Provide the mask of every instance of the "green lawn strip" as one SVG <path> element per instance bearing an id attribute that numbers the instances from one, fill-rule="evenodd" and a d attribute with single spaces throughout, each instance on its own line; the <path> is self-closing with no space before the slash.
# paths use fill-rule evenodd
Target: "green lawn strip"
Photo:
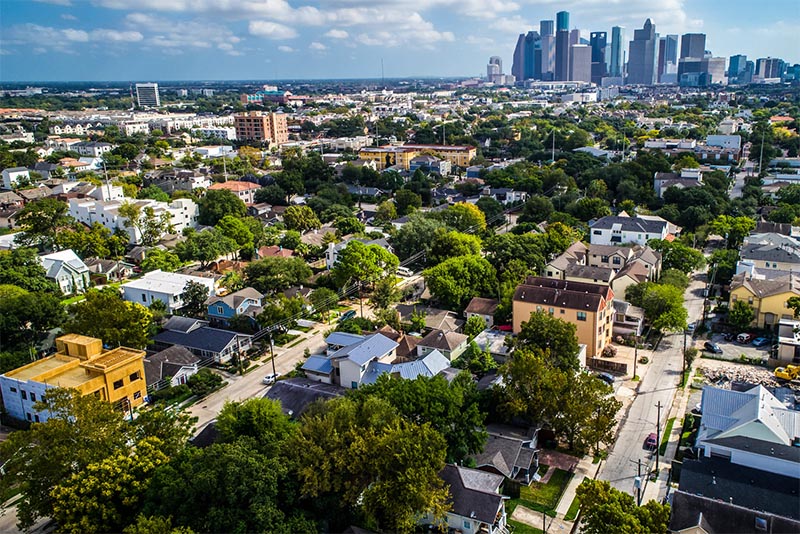
<path id="1" fill-rule="evenodd" d="M 65 299 L 61 301 L 61 304 L 65 306 L 71 305 L 78 302 L 82 301 L 86 298 L 85 295 L 81 294 L 82 295 L 76 295 L 72 297 Z"/>
<path id="2" fill-rule="evenodd" d="M 289 345 L 284 348 L 291 348 L 301 343 L 307 339 L 302 337 L 301 338 L 295 341 Z"/>
<path id="3" fill-rule="evenodd" d="M 543 534 L 542 530 L 525 524 L 514 520 L 509 519 L 507 522 L 510 529 L 513 534 Z"/>
<path id="4" fill-rule="evenodd" d="M 659 455 L 664 455 L 675 420 L 674 416 L 673 418 L 668 419 L 662 438 L 661 443 L 659 449 Z"/>
<path id="5" fill-rule="evenodd" d="M 577 516 L 580 509 L 580 502 L 577 495 L 573 500 L 565 516 L 565 521 L 574 521 Z M 587 480 L 589 478 L 585 476 L 583 480 Z"/>

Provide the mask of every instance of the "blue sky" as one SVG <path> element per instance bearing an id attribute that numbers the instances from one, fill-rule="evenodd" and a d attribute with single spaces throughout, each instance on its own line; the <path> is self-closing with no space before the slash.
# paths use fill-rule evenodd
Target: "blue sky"
<path id="1" fill-rule="evenodd" d="M 746 54 L 750 58 L 773 56 L 800 63 L 800 0 L 658 0 L 294 0 L 0 0 L 0 81 L 243 79 L 327 78 L 380 77 L 382 58 L 386 77 L 425 76 L 465 76 L 483 74 L 489 55 L 500 55 L 504 61 L 504 71 L 508 73 L 517 34 L 537 27 L 540 19 L 554 19 L 556 10 L 570 11 L 570 27 L 588 31 L 609 31 L 614 24 L 627 27 L 628 37 L 650 17 L 659 33 L 705 32 L 708 48 L 716 55 Z"/>

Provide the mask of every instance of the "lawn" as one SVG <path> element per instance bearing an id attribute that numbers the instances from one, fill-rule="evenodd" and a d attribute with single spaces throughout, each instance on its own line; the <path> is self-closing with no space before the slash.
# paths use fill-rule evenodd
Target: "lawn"
<path id="1" fill-rule="evenodd" d="M 577 516 L 580 509 L 580 502 L 577 495 L 573 500 L 565 516 L 565 521 L 574 521 Z M 588 477 L 584 477 L 584 480 L 588 480 Z"/>
<path id="2" fill-rule="evenodd" d="M 542 530 L 519 522 L 514 520 L 509 519 L 507 522 L 511 532 L 514 534 L 541 534 L 544 532 Z"/>
<path id="3" fill-rule="evenodd" d="M 556 468 L 548 482 L 544 484 L 533 482 L 528 486 L 522 486 L 520 489 L 520 497 L 517 499 L 512 499 L 509 504 L 512 505 L 512 512 L 514 507 L 519 504 L 536 511 L 543 512 L 552 517 L 556 515 L 555 509 L 565 488 L 573 475 L 566 471 Z"/>
<path id="4" fill-rule="evenodd" d="M 668 419 L 664 432 L 661 439 L 661 443 L 659 449 L 659 454 L 663 456 L 665 453 L 666 449 L 669 439 L 675 420 L 674 416 L 673 418 Z"/>

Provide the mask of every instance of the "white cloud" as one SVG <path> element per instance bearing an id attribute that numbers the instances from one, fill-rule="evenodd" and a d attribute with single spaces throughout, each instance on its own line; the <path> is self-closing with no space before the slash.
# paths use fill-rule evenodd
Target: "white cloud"
<path id="1" fill-rule="evenodd" d="M 6 49 L 0 49 L 0 55 L 11 55 L 12 53 L 12 52 Z"/>
<path id="2" fill-rule="evenodd" d="M 34 0 L 37 2 L 50 4 L 64 6 L 70 6 L 72 5 L 70 0 Z"/>
<path id="3" fill-rule="evenodd" d="M 242 40 L 225 26 L 211 22 L 193 21 L 177 21 L 142 13 L 130 13 L 125 18 L 125 22 L 129 29 L 134 30 L 138 33 L 147 32 L 148 36 L 145 40 L 147 44 L 159 47 L 163 53 L 168 48 L 209 48 L 222 45 L 229 45 L 221 49 L 226 50 L 229 55 L 233 55 L 233 46 Z"/>
<path id="4" fill-rule="evenodd" d="M 258 20 L 256 21 L 251 21 L 248 28 L 250 34 L 271 39 L 278 40 L 290 39 L 297 36 L 297 32 L 292 28 L 278 23 L 267 21 Z"/>
<path id="5" fill-rule="evenodd" d="M 327 46 L 319 42 L 313 42 L 309 45 L 309 49 L 315 51 L 322 51 L 327 50 Z"/>
<path id="6" fill-rule="evenodd" d="M 327 32 L 324 35 L 327 37 L 335 39 L 346 39 L 349 37 L 349 33 L 347 31 L 336 29 L 332 29 Z"/>
<path id="7" fill-rule="evenodd" d="M 61 14 L 61 18 L 65 20 L 68 20 L 73 21 L 78 20 L 76 16 L 69 14 Z"/>
<path id="8" fill-rule="evenodd" d="M 9 44 L 35 44 L 42 48 L 71 53 L 75 51 L 70 46 L 76 43 L 108 43 L 137 42 L 143 40 L 143 35 L 136 31 L 124 31 L 99 28 L 91 31 L 69 28 L 60 29 L 28 23 L 11 27 L 6 33 L 5 38 Z"/>
<path id="9" fill-rule="evenodd" d="M 295 49 L 289 46 L 283 45 L 279 46 L 278 45 L 278 50 L 285 53 L 290 53 L 295 52 Z"/>
<path id="10" fill-rule="evenodd" d="M 92 41 L 123 42 L 138 42 L 143 40 L 143 35 L 137 31 L 121 31 L 106 29 L 96 29 L 89 34 Z"/>
<path id="11" fill-rule="evenodd" d="M 89 34 L 85 31 L 81 30 L 69 29 L 63 29 L 61 31 L 65 39 L 69 41 L 76 42 L 89 42 Z"/>
<path id="12" fill-rule="evenodd" d="M 493 46 L 496 44 L 494 39 L 488 37 L 484 37 L 478 36 L 470 35 L 463 41 L 467 44 L 476 45 L 483 47 Z"/>
<path id="13" fill-rule="evenodd" d="M 489 24 L 489 28 L 505 33 L 514 34 L 524 33 L 533 28 L 532 25 L 517 15 L 509 18 L 498 18 Z"/>

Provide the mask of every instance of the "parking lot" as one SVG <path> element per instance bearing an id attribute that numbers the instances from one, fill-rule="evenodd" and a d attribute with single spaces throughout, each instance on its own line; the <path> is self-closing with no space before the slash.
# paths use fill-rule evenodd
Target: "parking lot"
<path id="1" fill-rule="evenodd" d="M 751 343 L 745 344 L 741 344 L 734 341 L 725 341 L 722 334 L 714 334 L 709 340 L 718 345 L 723 350 L 722 354 L 713 354 L 707 351 L 704 352 L 704 356 L 711 356 L 731 360 L 738 360 L 742 354 L 749 358 L 767 359 L 773 342 L 771 342 L 761 347 L 754 347 Z M 697 339 L 694 344 L 699 350 L 703 351 L 703 345 L 708 339 Z"/>

